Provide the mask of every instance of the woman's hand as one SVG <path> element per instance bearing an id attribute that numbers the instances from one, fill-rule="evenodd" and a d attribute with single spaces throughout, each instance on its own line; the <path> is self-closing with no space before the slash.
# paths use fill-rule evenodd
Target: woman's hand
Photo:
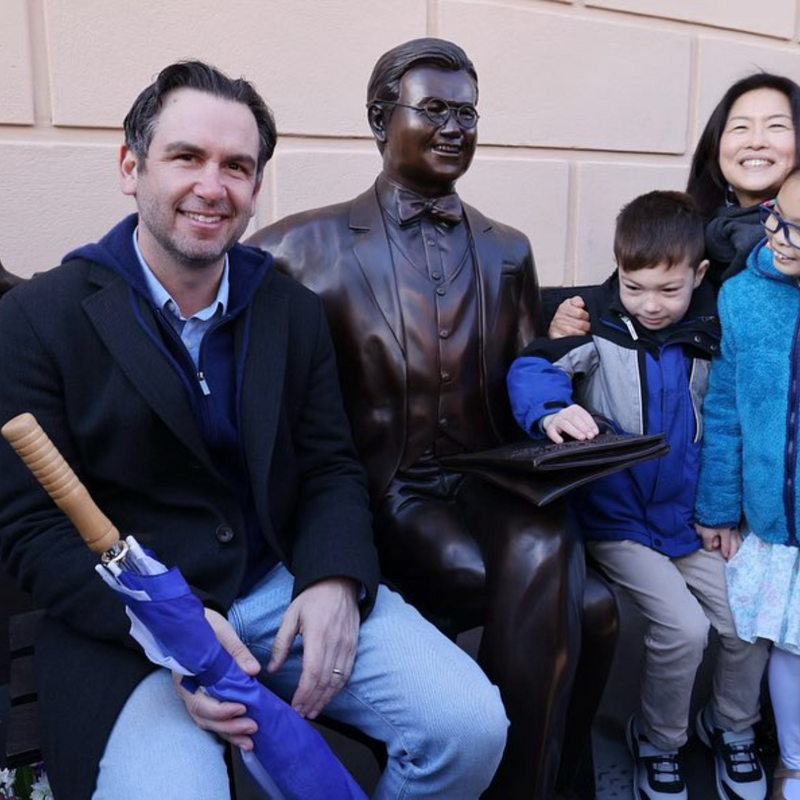
<path id="1" fill-rule="evenodd" d="M 548 330 L 548 337 L 552 339 L 574 336 L 587 335 L 590 331 L 589 315 L 585 308 L 584 300 L 579 295 L 563 301 L 558 307 Z"/>

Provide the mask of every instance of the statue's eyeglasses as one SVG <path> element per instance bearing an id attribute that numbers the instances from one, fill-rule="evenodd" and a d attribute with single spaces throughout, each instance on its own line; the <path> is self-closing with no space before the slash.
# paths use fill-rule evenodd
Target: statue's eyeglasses
<path id="1" fill-rule="evenodd" d="M 766 231 L 772 234 L 777 234 L 782 230 L 786 240 L 791 247 L 800 248 L 800 225 L 795 224 L 784 219 L 776 209 L 776 200 L 771 200 L 760 204 L 759 210 L 761 222 Z"/>
<path id="2" fill-rule="evenodd" d="M 474 105 L 468 103 L 459 105 L 451 104 L 441 98 L 432 98 L 419 107 L 394 101 L 383 100 L 375 101 L 380 104 L 408 108 L 424 115 L 435 127 L 440 127 L 446 124 L 454 112 L 458 123 L 464 129 L 471 129 L 476 127 L 480 116 Z"/>

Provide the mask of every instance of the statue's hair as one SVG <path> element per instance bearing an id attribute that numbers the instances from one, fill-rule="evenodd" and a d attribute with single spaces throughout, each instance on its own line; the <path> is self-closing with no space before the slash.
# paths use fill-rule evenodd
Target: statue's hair
<path id="1" fill-rule="evenodd" d="M 474 81 L 477 89 L 478 79 L 474 66 L 462 48 L 452 42 L 435 38 L 419 38 L 401 44 L 384 53 L 377 61 L 369 81 L 367 91 L 367 101 L 368 105 L 381 101 L 396 101 L 400 94 L 400 85 L 403 75 L 411 69 L 420 66 L 430 66 L 452 71 L 466 71 Z"/>

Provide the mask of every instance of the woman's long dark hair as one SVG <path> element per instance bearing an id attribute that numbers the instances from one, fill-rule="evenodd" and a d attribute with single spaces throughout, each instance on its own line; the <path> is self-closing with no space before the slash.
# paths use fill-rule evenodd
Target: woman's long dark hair
<path id="1" fill-rule="evenodd" d="M 800 163 L 800 86 L 789 78 L 765 72 L 759 72 L 748 76 L 734 83 L 727 91 L 712 113 L 700 138 L 694 153 L 686 191 L 694 200 L 703 218 L 707 220 L 714 216 L 717 209 L 725 204 L 727 184 L 719 165 L 720 142 L 732 106 L 744 93 L 763 88 L 775 89 L 786 96 L 790 103 L 796 138 L 796 163 Z"/>

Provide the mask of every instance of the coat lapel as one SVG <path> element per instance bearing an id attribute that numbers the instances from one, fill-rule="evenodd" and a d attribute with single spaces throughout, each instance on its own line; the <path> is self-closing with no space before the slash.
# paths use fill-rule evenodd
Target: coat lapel
<path id="1" fill-rule="evenodd" d="M 203 464 L 213 471 L 213 465 L 196 424 L 186 394 L 186 387 L 155 341 L 143 328 L 132 312 L 132 291 L 126 282 L 103 268 L 94 267 L 90 278 L 105 285 L 84 301 L 83 306 L 99 336 L 131 383 L 131 391 L 137 391 L 180 441 L 184 443 Z M 159 336 L 154 325 L 153 336 Z"/>
<path id="2" fill-rule="evenodd" d="M 478 287 L 480 312 L 480 329 L 481 340 L 491 328 L 493 315 L 497 310 L 503 270 L 493 263 L 498 258 L 498 249 L 492 232 L 493 223 L 480 212 L 464 203 L 463 206 L 470 231 L 474 241 L 476 264 L 476 272 L 479 277 Z"/>
<path id="3" fill-rule="evenodd" d="M 375 303 L 386 321 L 402 351 L 405 341 L 401 308 L 394 270 L 391 265 L 391 252 L 375 191 L 374 186 L 354 199 L 351 205 L 349 225 L 355 239 L 353 251 Z"/>
<path id="4" fill-rule="evenodd" d="M 286 296 L 272 288 L 274 282 L 269 275 L 263 282 L 254 299 L 249 316 L 246 347 L 249 353 L 259 355 L 246 359 L 242 382 L 241 417 L 240 424 L 246 459 L 251 475 L 251 485 L 265 489 L 255 494 L 257 500 L 265 498 L 269 469 L 272 459 L 283 393 L 288 347 L 288 302 Z M 237 351 L 241 352 L 242 340 L 237 336 Z"/>

